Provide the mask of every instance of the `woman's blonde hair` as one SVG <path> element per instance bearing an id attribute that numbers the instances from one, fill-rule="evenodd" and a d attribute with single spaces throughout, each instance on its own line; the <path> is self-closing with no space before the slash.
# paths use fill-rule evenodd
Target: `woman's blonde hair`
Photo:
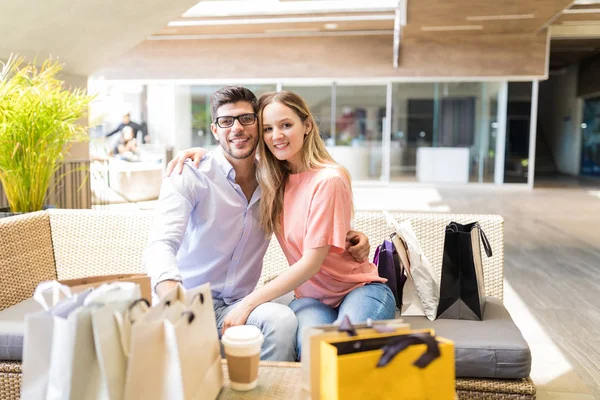
<path id="1" fill-rule="evenodd" d="M 268 105 L 275 102 L 285 105 L 297 114 L 303 124 L 309 125 L 310 129 L 305 137 L 301 150 L 301 158 L 305 171 L 334 166 L 339 169 L 342 174 L 346 179 L 351 192 L 351 177 L 346 169 L 335 162 L 327 150 L 321 137 L 316 123 L 308 107 L 303 99 L 295 93 L 287 91 L 265 93 L 260 97 L 258 111 L 259 120 L 258 169 L 257 173 L 262 192 L 260 205 L 261 215 L 261 225 L 268 235 L 281 230 L 281 218 L 283 211 L 283 202 L 285 186 L 288 177 L 292 171 L 287 161 L 279 161 L 266 146 L 263 135 L 263 124 L 262 120 L 264 108 Z"/>

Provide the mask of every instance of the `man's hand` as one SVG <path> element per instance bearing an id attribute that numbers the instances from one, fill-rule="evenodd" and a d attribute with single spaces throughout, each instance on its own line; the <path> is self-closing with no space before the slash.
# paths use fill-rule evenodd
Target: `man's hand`
<path id="1" fill-rule="evenodd" d="M 155 289 L 157 294 L 160 299 L 163 299 L 165 295 L 172 291 L 175 287 L 176 288 L 179 283 L 178 281 L 169 280 L 165 280 L 156 285 L 156 289 Z"/>
<path id="2" fill-rule="evenodd" d="M 166 177 L 170 176 L 173 170 L 177 170 L 178 174 L 182 173 L 185 160 L 192 159 L 194 165 L 197 169 L 199 167 L 201 158 L 209 151 L 201 147 L 192 148 L 178 152 L 176 156 L 168 163 L 165 172 Z"/>
<path id="3" fill-rule="evenodd" d="M 351 230 L 347 233 L 346 240 L 346 249 L 353 257 L 356 261 L 361 262 L 367 259 L 369 255 L 370 249 L 370 244 L 367 236 L 360 232 Z"/>
<path id="4" fill-rule="evenodd" d="M 253 310 L 253 308 L 245 303 L 243 299 L 227 314 L 224 320 L 222 330 L 222 335 L 230 327 L 240 325 L 245 325 L 250 314 Z"/>

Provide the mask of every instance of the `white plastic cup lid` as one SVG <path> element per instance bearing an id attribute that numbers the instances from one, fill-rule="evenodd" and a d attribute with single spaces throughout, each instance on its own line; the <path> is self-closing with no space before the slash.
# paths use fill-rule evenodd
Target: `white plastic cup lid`
<path id="1" fill-rule="evenodd" d="M 228 328 L 222 338 L 222 341 L 224 345 L 232 347 L 245 347 L 255 345 L 262 344 L 263 340 L 263 335 L 260 329 L 253 325 L 242 325 L 238 326 L 235 326 Z"/>

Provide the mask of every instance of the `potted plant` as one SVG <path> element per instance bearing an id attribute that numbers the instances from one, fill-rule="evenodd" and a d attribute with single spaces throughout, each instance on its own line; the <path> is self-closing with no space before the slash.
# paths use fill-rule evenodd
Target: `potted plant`
<path id="1" fill-rule="evenodd" d="M 26 63 L 22 57 L 12 57 L 5 63 L 0 63 L 0 180 L 12 212 L 28 212 L 42 210 L 52 179 L 73 142 L 87 140 L 88 136 L 85 127 L 78 123 L 87 111 L 88 105 L 92 98 L 85 90 L 67 88 L 58 76 L 63 66 L 56 60 L 48 59 L 39 68 L 33 63 Z"/>

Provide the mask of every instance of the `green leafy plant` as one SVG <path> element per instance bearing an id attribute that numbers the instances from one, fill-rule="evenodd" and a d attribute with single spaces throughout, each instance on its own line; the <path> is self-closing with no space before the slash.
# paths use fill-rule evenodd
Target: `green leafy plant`
<path id="1" fill-rule="evenodd" d="M 67 89 L 58 76 L 63 66 L 56 60 L 48 59 L 39 68 L 33 63 L 25 63 L 24 58 L 12 56 L 6 63 L 1 63 L 0 80 L 0 179 L 12 212 L 28 212 L 42 209 L 53 177 L 73 142 L 87 140 L 88 136 L 85 127 L 78 123 L 87 111 L 89 103 L 93 97 L 88 95 L 84 89 Z"/>

